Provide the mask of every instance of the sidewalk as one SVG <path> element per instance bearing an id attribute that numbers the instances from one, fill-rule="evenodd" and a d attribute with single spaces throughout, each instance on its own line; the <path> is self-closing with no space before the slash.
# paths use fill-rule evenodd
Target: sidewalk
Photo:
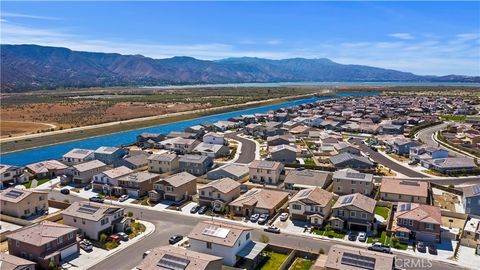
<path id="1" fill-rule="evenodd" d="M 126 242 L 120 242 L 120 245 L 116 248 L 109 251 L 102 249 L 94 247 L 92 252 L 88 253 L 81 249 L 80 250 L 80 256 L 77 257 L 63 264 L 62 267 L 66 269 L 87 269 L 95 265 L 108 258 L 121 251 L 152 234 L 155 230 L 155 225 L 152 223 L 144 221 L 137 221 L 146 226 L 146 231 L 142 233 L 134 238 L 131 239 Z"/>
<path id="2" fill-rule="evenodd" d="M 399 161 L 394 158 L 390 157 L 389 155 L 382 151 L 378 151 L 380 154 L 394 162 L 402 166 L 415 171 L 424 175 L 427 177 L 432 178 L 436 178 L 439 176 L 433 176 L 422 171 L 427 169 L 419 165 L 411 166 L 407 164 L 403 163 Z M 397 173 L 398 175 L 398 172 Z"/>

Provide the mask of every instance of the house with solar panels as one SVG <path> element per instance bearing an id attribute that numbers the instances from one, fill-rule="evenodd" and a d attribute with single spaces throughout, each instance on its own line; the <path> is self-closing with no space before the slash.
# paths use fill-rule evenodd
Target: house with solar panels
<path id="1" fill-rule="evenodd" d="M 48 213 L 48 192 L 44 192 L 36 190 L 30 189 L 18 189 L 11 187 L 0 193 L 0 201 L 1 205 L 0 209 L 2 214 L 17 218 L 27 218 L 33 215 L 38 215 Z"/>
<path id="2" fill-rule="evenodd" d="M 466 214 L 480 216 L 480 184 L 476 184 L 478 185 L 474 185 L 468 186 L 463 188 L 463 204 L 465 211 Z"/>
<path id="3" fill-rule="evenodd" d="M 255 266 L 260 254 L 267 245 L 264 243 L 259 243 L 252 241 L 252 234 L 253 228 L 219 222 L 209 221 L 202 221 L 195 226 L 188 236 L 191 250 L 223 258 L 223 264 L 230 266 L 234 266 L 240 258 L 247 260 L 253 261 Z M 253 269 L 253 267 L 248 269 Z"/>
<path id="4" fill-rule="evenodd" d="M 350 246 L 338 245 L 333 245 L 330 249 L 327 257 L 322 269 L 333 270 L 350 270 L 354 269 L 377 270 L 390 270 L 397 269 L 395 262 L 395 256 L 393 255 L 377 252 L 366 250 L 363 248 L 359 248 Z"/>
<path id="5" fill-rule="evenodd" d="M 249 164 L 249 169 L 250 181 L 257 183 L 274 184 L 278 184 L 280 180 L 280 176 L 284 167 L 283 163 L 273 161 L 259 160 L 255 160 Z"/>
<path id="6" fill-rule="evenodd" d="M 313 188 L 309 188 L 300 190 L 297 194 L 290 199 L 289 204 L 289 209 L 290 215 L 293 220 L 308 221 L 312 226 L 321 227 L 324 223 L 324 222 L 330 215 L 332 207 L 335 202 L 333 193 L 329 192 L 318 187 Z"/>
<path id="7" fill-rule="evenodd" d="M 374 226 L 374 211 L 376 203 L 376 200 L 363 195 L 359 193 L 354 193 L 356 194 L 345 195 L 338 198 L 338 199 L 332 208 L 332 215 L 329 220 L 330 223 L 333 229 L 338 230 L 348 230 L 363 231 L 369 233 L 376 229 Z"/>
<path id="8" fill-rule="evenodd" d="M 140 270 L 167 269 L 196 270 L 222 270 L 222 258 L 198 252 L 175 246 L 160 246 L 162 247 L 157 247 L 151 250 L 148 254 L 135 269 Z"/>
<path id="9" fill-rule="evenodd" d="M 94 159 L 94 152 L 93 150 L 85 149 L 80 149 L 76 148 L 71 150 L 62 156 L 62 163 L 63 163 L 70 166 L 73 165 L 78 164 L 89 161 Z"/>
<path id="10" fill-rule="evenodd" d="M 122 232 L 130 226 L 131 219 L 124 216 L 124 208 L 114 205 L 82 201 L 78 201 L 70 205 L 63 213 L 63 218 L 64 224 L 72 226 L 80 229 L 79 233 L 88 238 L 94 240 L 98 240 L 101 234 L 105 232 L 108 236 L 111 233 Z"/>
<path id="11" fill-rule="evenodd" d="M 398 239 L 399 241 L 408 243 L 410 239 L 428 242 L 440 242 L 442 218 L 441 217 L 441 211 L 439 207 L 430 205 L 414 203 L 402 202 L 397 205 L 397 209 L 394 216 L 391 230 Z"/>
<path id="12" fill-rule="evenodd" d="M 108 165 L 112 164 L 116 161 L 121 159 L 126 155 L 128 154 L 128 150 L 124 148 L 112 147 L 108 147 L 102 146 L 95 150 L 94 154 L 94 158 Z"/>
<path id="13" fill-rule="evenodd" d="M 360 193 L 364 195 L 370 195 L 374 187 L 373 176 L 372 174 L 362 173 L 352 169 L 343 169 L 335 172 L 332 177 L 333 185 L 333 192 L 342 195 L 347 194 Z"/>

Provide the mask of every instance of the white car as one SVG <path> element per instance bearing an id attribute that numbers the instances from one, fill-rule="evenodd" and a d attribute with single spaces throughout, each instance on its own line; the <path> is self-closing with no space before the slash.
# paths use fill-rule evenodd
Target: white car
<path id="1" fill-rule="evenodd" d="M 122 195 L 121 197 L 120 195 L 119 201 L 122 202 L 127 201 L 125 200 L 129 199 L 129 196 L 127 195 Z"/>
<path id="2" fill-rule="evenodd" d="M 365 242 L 367 238 L 367 236 L 365 232 L 359 232 L 358 236 L 358 240 L 361 242 Z"/>
<path id="3" fill-rule="evenodd" d="M 289 214 L 285 212 L 286 213 L 282 213 L 280 216 L 280 221 L 284 222 L 285 221 L 288 219 L 289 215 Z"/>

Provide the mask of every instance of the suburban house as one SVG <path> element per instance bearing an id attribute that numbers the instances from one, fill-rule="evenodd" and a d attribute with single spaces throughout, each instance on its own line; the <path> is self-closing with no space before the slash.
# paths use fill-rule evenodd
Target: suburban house
<path id="1" fill-rule="evenodd" d="M 86 149 L 82 149 L 74 148 L 62 156 L 62 162 L 65 164 L 70 166 L 73 165 L 86 162 L 94 159 L 94 151 L 92 150 Z"/>
<path id="2" fill-rule="evenodd" d="M 474 170 L 477 166 L 472 158 L 460 157 L 446 157 L 448 158 L 426 159 L 421 161 L 421 165 L 425 168 L 448 174 L 448 173 L 463 172 L 468 172 Z"/>
<path id="3" fill-rule="evenodd" d="M 421 161 L 423 160 L 432 159 L 447 158 L 448 156 L 448 151 L 443 149 L 421 145 L 422 146 L 412 147 L 411 146 L 409 156 L 411 160 Z"/>
<path id="4" fill-rule="evenodd" d="M 32 189 L 19 189 L 11 187 L 7 189 L 0 193 L 0 206 L 1 214 L 17 218 L 27 218 L 33 215 L 41 215 L 48 212 L 48 192 L 44 192 Z"/>
<path id="5" fill-rule="evenodd" d="M 205 132 L 206 128 L 204 126 L 200 125 L 193 125 L 195 126 L 191 126 L 184 129 L 185 132 L 193 133 L 199 135 L 197 136 L 202 136 Z"/>
<path id="6" fill-rule="evenodd" d="M 371 251 L 361 248 L 336 244 L 331 247 L 328 253 L 328 255 L 322 269 L 329 270 L 355 270 L 359 269 L 380 270 L 390 270 L 397 269 L 395 262 L 395 257 L 394 255 Z"/>
<path id="7" fill-rule="evenodd" d="M 98 160 L 94 160 L 83 163 L 74 165 L 68 168 L 65 172 L 66 176 L 61 178 L 61 184 L 67 184 L 71 182 L 75 184 L 80 184 L 82 185 L 90 183 L 94 176 L 95 175 L 108 169 L 108 165 Z"/>
<path id="8" fill-rule="evenodd" d="M 243 164 L 232 163 L 228 163 L 226 164 L 221 166 L 215 169 L 208 172 L 207 175 L 207 179 L 211 180 L 215 180 L 227 177 L 237 181 L 242 179 L 249 175 L 249 169 L 247 165 Z"/>
<path id="9" fill-rule="evenodd" d="M 429 186 L 428 182 L 420 181 L 409 181 L 405 180 L 391 179 L 383 178 L 381 183 L 380 190 L 380 196 L 381 200 L 385 201 L 400 202 L 409 202 L 426 204 L 427 202 Z"/>
<path id="10" fill-rule="evenodd" d="M 112 147 L 107 147 L 104 146 L 100 147 L 94 151 L 94 158 L 108 165 L 112 164 L 116 161 L 122 158 L 126 155 L 128 154 L 128 149 L 124 148 Z"/>
<path id="11" fill-rule="evenodd" d="M 472 217 L 467 220 L 463 229 L 462 237 L 460 241 L 462 246 L 466 246 L 475 249 L 475 254 L 478 255 L 480 254 L 480 219 L 478 218 L 474 218 Z"/>
<path id="12" fill-rule="evenodd" d="M 331 212 L 332 207 L 335 202 L 333 193 L 327 191 L 318 187 L 299 190 L 290 200 L 289 203 L 289 212 L 292 220 L 307 221 L 313 226 L 321 227 L 326 219 L 328 219 Z"/>
<path id="13" fill-rule="evenodd" d="M 392 146 L 392 150 L 395 154 L 400 155 L 409 155 L 410 151 L 410 149 L 416 147 L 421 146 L 421 143 L 408 139 L 395 139 Z"/>
<path id="14" fill-rule="evenodd" d="M 98 203 L 83 201 L 78 201 L 73 203 L 63 211 L 63 218 L 64 224 L 72 226 L 79 229 L 79 234 L 93 240 L 99 240 L 102 232 L 108 235 L 115 232 L 122 232 L 130 226 L 130 219 L 124 217 L 124 208 L 115 205 Z"/>
<path id="15" fill-rule="evenodd" d="M 197 177 L 187 172 L 181 172 L 167 177 L 159 180 L 153 184 L 153 190 L 149 191 L 149 200 L 153 202 L 158 202 L 164 200 L 172 201 L 177 202 L 188 199 L 193 195 L 197 194 L 196 183 L 196 179 Z"/>
<path id="16" fill-rule="evenodd" d="M 251 228 L 225 223 L 210 221 L 204 221 L 197 223 L 188 236 L 189 239 L 190 249 L 197 252 L 209 254 L 223 258 L 223 264 L 230 266 L 234 266 L 239 259 L 239 255 L 244 247 L 249 247 L 251 242 L 253 242 L 251 233 L 253 229 Z"/>
<path id="17" fill-rule="evenodd" d="M 291 135 L 274 135 L 276 136 L 267 137 L 267 146 L 273 146 L 285 144 L 295 143 L 295 138 Z"/>
<path id="18" fill-rule="evenodd" d="M 439 242 L 440 240 L 441 225 L 442 221 L 440 208 L 435 206 L 423 204 L 405 202 L 401 202 L 397 206 L 394 216 L 392 230 L 399 241 L 407 242 L 411 239 L 428 242 Z"/>
<path id="19" fill-rule="evenodd" d="M 213 165 L 213 161 L 210 157 L 203 155 L 193 155 L 190 154 L 182 156 L 179 160 L 179 170 L 182 171 L 187 172 L 196 176 L 200 176 L 206 174 L 211 166 Z"/>
<path id="20" fill-rule="evenodd" d="M 471 185 L 463 188 L 463 204 L 465 211 L 466 214 L 480 216 L 480 184 L 475 184 L 477 185 Z"/>
<path id="21" fill-rule="evenodd" d="M 160 175 L 141 171 L 143 172 L 135 172 L 118 178 L 118 186 L 113 186 L 113 193 L 117 195 L 121 195 L 126 194 L 130 197 L 139 199 L 147 195 L 149 191 L 153 190 L 153 185 L 156 181 L 160 179 Z"/>
<path id="22" fill-rule="evenodd" d="M 165 139 L 165 135 L 161 133 L 142 133 L 139 135 L 137 135 L 136 140 L 136 145 L 141 148 L 159 148 L 159 142 L 164 140 Z"/>
<path id="23" fill-rule="evenodd" d="M 114 162 L 114 167 L 123 166 L 130 168 L 130 169 L 139 171 L 148 166 L 148 157 L 151 155 L 146 152 L 140 151 L 142 152 L 131 154 L 134 152 L 132 151 L 126 156 L 125 157 Z"/>
<path id="24" fill-rule="evenodd" d="M 332 181 L 332 175 L 328 172 L 314 170 L 304 169 L 297 169 L 295 170 L 289 170 L 286 175 L 284 182 L 285 189 L 298 190 L 306 188 L 318 187 L 323 188 L 327 188 Z"/>
<path id="25" fill-rule="evenodd" d="M 351 169 L 343 169 L 337 171 L 333 173 L 332 182 L 333 180 L 333 192 L 341 195 L 346 194 L 360 193 L 366 195 L 370 195 L 374 187 L 373 176 L 372 174 L 361 173 L 355 170 Z"/>
<path id="26" fill-rule="evenodd" d="M 296 160 L 297 152 L 297 148 L 294 146 L 289 145 L 285 144 L 280 144 L 282 145 L 277 145 L 269 147 L 269 151 L 271 156 L 270 160 L 277 161 L 285 163 L 294 163 Z"/>
<path id="27" fill-rule="evenodd" d="M 330 223 L 333 229 L 340 230 L 344 230 L 342 229 L 364 231 L 368 233 L 376 229 L 373 228 L 374 222 L 374 211 L 376 203 L 376 200 L 363 195 L 359 193 L 341 196 L 340 196 L 332 208 L 332 216 L 330 219 Z"/>
<path id="28" fill-rule="evenodd" d="M 16 256 L 11 255 L 7 253 L 0 253 L 0 265 L 2 270 L 35 270 L 36 266 L 36 263 Z"/>
<path id="29" fill-rule="evenodd" d="M 28 178 L 27 174 L 24 172 L 24 168 L 16 166 L 1 164 L 0 165 L 0 189 L 2 189 L 9 185 L 20 184 L 25 182 L 29 179 Z"/>
<path id="30" fill-rule="evenodd" d="M 227 143 L 227 142 L 224 137 L 225 136 L 217 133 L 209 132 L 203 136 L 203 142 L 207 144 L 211 144 L 226 145 Z"/>
<path id="31" fill-rule="evenodd" d="M 212 207 L 214 211 L 219 212 L 223 211 L 228 204 L 232 201 L 240 196 L 240 184 L 236 181 L 229 178 L 224 178 L 217 180 L 213 181 L 203 186 L 198 189 L 199 196 L 198 201 L 200 205 L 207 205 Z"/>
<path id="32" fill-rule="evenodd" d="M 40 269 L 49 269 L 50 262 L 59 267 L 61 261 L 68 257 L 79 253 L 79 248 L 76 236 L 78 229 L 67 225 L 46 221 L 18 229 L 7 236 L 9 254 L 15 256 L 30 260 L 37 263 Z"/>
<path id="33" fill-rule="evenodd" d="M 109 193 L 112 186 L 116 186 L 118 185 L 118 181 L 117 179 L 121 177 L 129 174 L 133 172 L 131 169 L 124 166 L 120 166 L 122 167 L 119 167 L 104 171 L 100 173 L 93 176 L 92 187 L 92 189 L 96 191 L 100 191 L 106 194 L 108 194 Z"/>
<path id="34" fill-rule="evenodd" d="M 229 147 L 225 145 L 215 144 L 210 144 L 203 142 L 197 145 L 192 152 L 193 153 L 207 156 L 213 159 L 215 158 L 224 157 L 229 155 L 230 151 Z"/>
<path id="35" fill-rule="evenodd" d="M 355 155 L 348 153 L 341 153 L 336 155 L 329 158 L 331 163 L 338 169 L 338 168 L 342 168 L 367 169 L 371 169 L 374 167 L 374 163 L 367 158 L 362 156 Z"/>
<path id="36" fill-rule="evenodd" d="M 195 147 L 199 142 L 195 139 L 187 139 L 180 137 L 174 137 L 176 138 L 167 139 L 161 142 L 160 143 L 164 149 L 172 151 L 179 154 L 184 154 L 191 153 Z"/>
<path id="37" fill-rule="evenodd" d="M 344 142 L 340 142 L 333 144 L 333 146 L 336 152 L 339 153 L 348 153 L 350 154 L 359 156 L 361 153 L 359 149 L 348 143 Z"/>
<path id="38" fill-rule="evenodd" d="M 54 177 L 63 175 L 65 172 L 65 170 L 68 166 L 56 160 L 45 160 L 47 161 L 43 161 L 27 165 L 26 167 L 27 171 L 31 174 L 37 179 L 44 179 L 48 178 L 49 179 L 54 178 Z"/>
<path id="39" fill-rule="evenodd" d="M 289 193 L 284 191 L 265 189 L 253 188 L 233 201 L 229 204 L 230 212 L 236 215 L 243 216 L 249 216 L 256 213 L 262 214 L 265 213 L 273 216 L 278 209 L 285 203 L 288 201 Z"/>
<path id="40" fill-rule="evenodd" d="M 158 154 L 152 154 L 148 159 L 148 171 L 154 173 L 159 173 L 174 172 L 178 170 L 179 168 L 179 158 L 177 154 L 173 153 L 170 153 L 166 152 L 168 153 Z"/>
<path id="41" fill-rule="evenodd" d="M 161 246 L 152 249 L 144 259 L 133 269 L 140 270 L 148 270 L 171 269 L 194 270 L 222 270 L 223 258 L 198 252 L 175 246 Z"/>
<path id="42" fill-rule="evenodd" d="M 259 160 L 255 160 L 249 164 L 249 174 L 251 182 L 270 184 L 278 184 L 280 180 L 280 176 L 284 167 L 283 163 L 273 161 Z"/>

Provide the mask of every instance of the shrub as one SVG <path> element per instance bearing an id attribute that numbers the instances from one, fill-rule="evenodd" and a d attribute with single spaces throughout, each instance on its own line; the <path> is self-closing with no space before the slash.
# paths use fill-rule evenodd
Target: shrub
<path id="1" fill-rule="evenodd" d="M 107 239 L 107 235 L 104 233 L 101 234 L 99 239 L 100 243 L 105 244 L 105 243 Z"/>
<path id="2" fill-rule="evenodd" d="M 127 214 L 128 217 L 133 217 L 133 212 L 131 211 L 130 210 Z"/>
<path id="3" fill-rule="evenodd" d="M 268 243 L 269 241 L 269 237 L 263 234 L 262 234 L 259 239 L 260 242 L 263 243 Z"/>

